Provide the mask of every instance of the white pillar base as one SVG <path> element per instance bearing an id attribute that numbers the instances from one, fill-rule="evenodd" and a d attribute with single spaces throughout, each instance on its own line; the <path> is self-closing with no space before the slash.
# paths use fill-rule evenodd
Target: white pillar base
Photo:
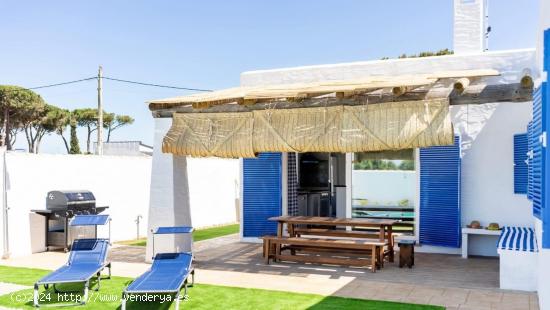
<path id="1" fill-rule="evenodd" d="M 146 261 L 151 262 L 154 254 L 153 249 L 152 231 L 161 226 L 192 226 L 190 206 L 187 167 L 186 157 L 162 153 L 162 141 L 172 122 L 172 118 L 155 118 L 155 133 L 151 180 L 149 213 L 148 220 L 148 239 L 146 253 Z M 185 252 L 192 251 L 192 236 L 190 235 L 156 235 L 154 241 L 155 253 L 172 252 Z"/>

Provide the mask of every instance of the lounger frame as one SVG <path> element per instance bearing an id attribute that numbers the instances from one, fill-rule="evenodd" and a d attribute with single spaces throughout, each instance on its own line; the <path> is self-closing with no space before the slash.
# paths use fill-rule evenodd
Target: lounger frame
<path id="1" fill-rule="evenodd" d="M 56 288 L 56 284 L 79 283 L 84 283 L 83 297 L 79 303 L 75 305 L 82 305 L 87 303 L 90 284 L 90 280 L 95 276 L 97 277 L 97 285 L 94 291 L 99 291 L 101 280 L 101 273 L 106 267 L 109 270 L 108 277 L 103 279 L 111 279 L 111 262 L 107 260 L 110 243 L 111 231 L 111 218 L 107 215 L 99 215 L 76 215 L 70 222 L 69 226 L 88 226 L 109 225 L 109 239 L 97 238 L 97 229 L 96 232 L 96 238 L 86 239 L 78 239 L 73 242 L 88 240 L 92 240 L 105 242 L 106 246 L 104 254 L 102 257 L 102 264 L 98 264 L 98 268 L 89 274 L 87 278 L 75 280 L 42 281 L 42 279 L 38 281 L 34 284 L 33 303 L 34 307 L 40 307 L 39 302 L 39 289 L 42 284 L 47 291 L 50 284 L 51 284 L 55 293 L 68 293 L 60 291 Z M 74 243 L 71 247 L 71 252 L 68 263 L 64 266 L 79 265 L 74 263 L 73 251 Z"/>
<path id="2" fill-rule="evenodd" d="M 181 298 L 181 288 L 184 287 L 184 298 L 187 294 L 188 287 L 193 287 L 195 279 L 194 281 L 195 272 L 194 267 L 191 267 L 189 272 L 187 276 L 183 278 L 179 286 L 178 290 L 159 290 L 151 291 L 153 290 L 135 291 L 129 291 L 126 289 L 123 291 L 121 303 L 121 310 L 126 310 L 126 303 L 130 294 L 176 294 L 175 302 L 175 309 L 177 310 L 179 309 L 179 305 Z M 189 275 L 191 275 L 191 283 L 192 284 L 188 285 L 188 281 Z"/>
<path id="3" fill-rule="evenodd" d="M 108 276 L 102 279 L 111 279 L 111 262 L 107 262 L 99 268 L 85 280 L 81 281 L 39 281 L 34 284 L 33 303 L 34 307 L 40 307 L 39 302 L 39 289 L 42 284 L 46 290 L 50 287 L 48 286 L 51 285 L 55 293 L 61 293 L 74 292 L 72 291 L 66 291 L 64 292 L 57 289 L 55 285 L 57 284 L 80 283 L 84 283 L 83 297 L 80 303 L 76 303 L 75 305 L 84 305 L 88 298 L 90 281 L 95 275 L 98 281 L 96 287 L 92 290 L 99 291 L 100 287 L 101 276 L 101 272 L 106 268 L 108 268 Z"/>

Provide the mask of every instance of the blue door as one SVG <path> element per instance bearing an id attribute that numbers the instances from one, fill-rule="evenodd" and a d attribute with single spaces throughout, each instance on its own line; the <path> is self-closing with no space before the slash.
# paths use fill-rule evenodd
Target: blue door
<path id="1" fill-rule="evenodd" d="M 419 228 L 420 238 L 420 242 L 425 245 L 452 247 L 456 248 L 460 247 L 461 240 L 460 184 L 461 168 L 460 149 L 459 138 L 455 136 L 455 143 L 451 146 L 438 146 L 420 149 L 420 223 Z"/>
<path id="2" fill-rule="evenodd" d="M 258 237 L 270 234 L 276 234 L 277 228 L 276 222 L 268 221 L 269 217 L 277 216 L 281 215 L 282 207 L 281 179 L 282 175 L 282 161 L 281 153 L 261 153 L 257 158 L 247 159 L 243 159 L 243 224 L 243 237 Z"/>

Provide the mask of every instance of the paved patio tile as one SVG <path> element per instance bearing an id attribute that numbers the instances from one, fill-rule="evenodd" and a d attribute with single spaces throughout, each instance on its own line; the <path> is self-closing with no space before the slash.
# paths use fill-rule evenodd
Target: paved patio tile
<path id="1" fill-rule="evenodd" d="M 430 300 L 431 300 L 433 296 L 424 295 L 414 296 L 409 295 L 409 296 L 402 298 L 402 301 L 407 303 L 420 304 L 430 304 Z"/>
<path id="2" fill-rule="evenodd" d="M 467 303 L 476 303 L 483 304 L 488 303 L 489 308 L 491 303 L 500 303 L 502 300 L 503 293 L 497 292 L 480 291 L 476 290 L 477 291 L 471 291 L 468 296 L 467 301 Z"/>
<path id="3" fill-rule="evenodd" d="M 10 294 L 10 293 L 22 290 L 31 288 L 31 286 L 18 285 L 16 284 L 0 282 L 0 295 Z"/>
<path id="4" fill-rule="evenodd" d="M 400 294 L 394 294 L 385 292 L 381 292 L 379 293 L 374 295 L 372 299 L 375 300 L 380 300 L 398 302 L 403 302 L 403 296 L 398 295 Z"/>
<path id="5" fill-rule="evenodd" d="M 493 304 L 491 305 L 491 309 L 498 310 L 524 310 L 529 309 L 529 304 L 514 304 L 500 303 L 496 303 L 498 304 Z"/>
<path id="6" fill-rule="evenodd" d="M 530 295 L 519 294 L 515 293 L 503 293 L 502 298 L 502 300 L 500 304 L 505 306 L 511 309 L 529 309 L 530 305 Z"/>
<path id="7" fill-rule="evenodd" d="M 532 293 L 498 290 L 498 260 L 474 257 L 466 260 L 454 255 L 446 255 L 417 253 L 416 264 L 412 269 L 398 268 L 397 263 L 386 263 L 383 269 L 373 274 L 369 269 L 321 265 L 279 262 L 266 265 L 261 256 L 261 244 L 239 243 L 233 235 L 222 243 L 219 239 L 211 243 L 204 241 L 195 248 L 197 274 L 196 279 L 197 283 L 266 289 L 358 298 L 445 306 L 448 310 L 467 309 L 524 309 L 539 310 L 537 295 Z M 111 257 L 114 262 L 113 275 L 135 277 L 151 266 L 142 262 L 145 254 L 145 248 L 117 246 L 111 250 Z M 5 265 L 51 269 L 57 268 L 66 262 L 67 253 L 39 253 L 28 257 L 1 260 L 0 264 Z M 134 263 L 127 262 L 129 256 L 133 258 Z"/>
<path id="8" fill-rule="evenodd" d="M 489 306 L 487 306 L 474 304 L 472 305 L 462 305 L 457 309 L 462 310 L 491 310 L 493 309 Z"/>
<path id="9" fill-rule="evenodd" d="M 446 290 L 445 288 L 441 288 L 425 286 L 421 286 L 415 285 L 411 294 L 418 294 L 427 295 L 438 296 L 443 295 Z"/>
<path id="10" fill-rule="evenodd" d="M 433 305 L 437 305 L 447 307 L 454 307 L 458 308 L 464 302 L 461 300 L 451 299 L 446 297 L 440 296 L 435 296 L 430 299 L 429 304 Z"/>

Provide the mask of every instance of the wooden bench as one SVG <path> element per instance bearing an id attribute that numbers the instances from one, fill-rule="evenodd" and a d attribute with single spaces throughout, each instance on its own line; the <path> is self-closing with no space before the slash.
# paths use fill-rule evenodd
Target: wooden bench
<path id="1" fill-rule="evenodd" d="M 378 239 L 379 235 L 377 233 L 365 231 L 351 231 L 330 229 L 318 228 L 297 228 L 299 229 L 294 229 L 294 233 L 298 236 L 305 235 L 309 235 L 328 236 L 337 237 L 360 238 L 365 238 Z"/>
<path id="2" fill-rule="evenodd" d="M 270 253 L 275 251 L 275 249 L 271 249 L 269 248 L 274 247 L 274 243 L 271 242 L 272 239 L 277 238 L 276 236 L 268 235 L 260 237 L 263 241 L 263 254 L 262 256 L 267 264 L 269 263 L 269 257 Z"/>
<path id="3" fill-rule="evenodd" d="M 316 236 L 338 237 L 345 238 L 366 238 L 375 240 L 379 240 L 379 234 L 371 231 L 353 231 L 341 230 L 318 228 L 298 228 L 293 231 L 296 236 L 299 237 L 303 235 Z M 391 256 L 393 252 L 390 248 L 395 244 L 395 240 L 391 240 L 392 242 L 388 244 L 388 248 L 384 250 L 383 255 L 389 258 L 390 262 L 394 260 Z M 400 235 L 399 233 L 395 234 L 391 234 L 393 239 L 395 235 Z"/>
<path id="4" fill-rule="evenodd" d="M 383 248 L 389 244 L 385 241 L 380 241 L 376 239 L 365 239 L 361 240 L 339 239 L 315 238 L 291 237 L 280 237 L 268 236 L 263 238 L 264 242 L 264 258 L 267 264 L 271 257 L 274 261 L 279 260 L 324 264 L 353 266 L 357 266 L 361 267 L 370 266 L 372 271 L 375 272 L 377 267 L 382 267 L 383 261 Z M 354 251 L 368 257 L 364 258 L 352 258 L 292 255 L 277 253 L 280 248 L 276 245 L 287 246 L 286 248 L 293 250 L 299 250 L 315 252 L 331 252 L 335 254 L 340 254 L 339 251 Z M 329 249 L 333 251 L 326 251 Z"/>

